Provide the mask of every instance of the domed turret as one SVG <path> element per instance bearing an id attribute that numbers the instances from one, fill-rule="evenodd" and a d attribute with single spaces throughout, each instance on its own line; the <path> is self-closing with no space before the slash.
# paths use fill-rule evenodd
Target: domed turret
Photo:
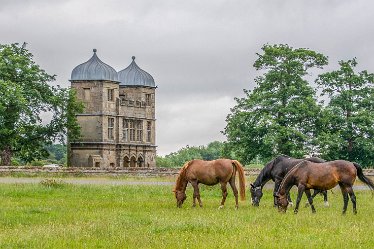
<path id="1" fill-rule="evenodd" d="M 71 79 L 72 81 L 77 80 L 105 80 L 114 81 L 118 82 L 118 75 L 115 69 L 101 61 L 96 54 L 97 50 L 93 49 L 94 54 L 93 55 L 88 61 L 79 65 L 74 68 L 71 74 Z"/>
<path id="2" fill-rule="evenodd" d="M 140 86 L 155 87 L 155 83 L 153 77 L 148 73 L 140 68 L 135 62 L 135 56 L 133 56 L 132 59 L 133 60 L 131 64 L 126 68 L 118 72 L 118 77 L 120 82 L 120 86 Z"/>

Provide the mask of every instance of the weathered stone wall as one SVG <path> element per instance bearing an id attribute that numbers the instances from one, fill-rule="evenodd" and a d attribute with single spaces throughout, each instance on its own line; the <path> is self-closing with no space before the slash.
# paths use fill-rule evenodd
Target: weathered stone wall
<path id="1" fill-rule="evenodd" d="M 71 81 L 72 88 L 76 89 L 78 99 L 82 101 L 85 107 L 84 113 L 77 115 L 78 123 L 80 124 L 82 137 L 79 142 L 71 143 L 71 152 L 69 157 L 70 161 L 69 165 L 80 167 L 122 167 L 129 166 L 124 162 L 131 159 L 133 160 L 132 166 L 137 167 L 141 166 L 150 167 L 156 167 L 155 124 L 155 88 L 147 87 L 119 87 L 118 83 L 110 81 Z M 123 138 L 123 119 L 130 119 L 143 120 L 142 137 L 141 141 L 125 141 Z M 147 122 L 151 122 L 151 138 L 148 142 L 147 135 Z"/>

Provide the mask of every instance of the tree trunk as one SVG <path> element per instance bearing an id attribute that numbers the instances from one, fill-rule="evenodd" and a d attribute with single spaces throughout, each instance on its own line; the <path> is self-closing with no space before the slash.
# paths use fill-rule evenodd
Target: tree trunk
<path id="1" fill-rule="evenodd" d="M 5 146 L 1 152 L 0 156 L 1 158 L 1 160 L 0 165 L 3 166 L 9 166 L 11 165 L 12 151 L 10 147 L 11 146 Z"/>
<path id="2" fill-rule="evenodd" d="M 353 127 L 351 126 L 352 124 L 350 123 L 351 113 L 351 109 L 349 108 L 347 108 L 346 119 L 347 122 L 349 127 L 348 127 L 350 131 L 351 134 L 350 135 L 347 142 L 348 142 L 347 151 L 348 149 L 348 154 L 349 158 L 351 158 L 351 154 L 353 150 Z M 352 103 L 353 101 L 351 96 L 352 94 L 352 85 L 350 82 L 348 83 L 349 91 L 348 100 L 351 105 L 353 105 Z"/>

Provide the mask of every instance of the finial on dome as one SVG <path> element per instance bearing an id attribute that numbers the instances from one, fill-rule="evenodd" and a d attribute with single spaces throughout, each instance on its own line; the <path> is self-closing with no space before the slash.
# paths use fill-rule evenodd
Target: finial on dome
<path id="1" fill-rule="evenodd" d="M 93 52 L 96 53 L 97 51 L 97 49 L 93 49 Z"/>
<path id="2" fill-rule="evenodd" d="M 132 56 L 132 60 L 134 61 L 136 57 L 134 56 Z"/>

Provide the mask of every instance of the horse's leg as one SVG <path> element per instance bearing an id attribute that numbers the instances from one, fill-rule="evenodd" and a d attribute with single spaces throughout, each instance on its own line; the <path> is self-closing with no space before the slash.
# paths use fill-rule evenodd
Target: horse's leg
<path id="1" fill-rule="evenodd" d="M 343 200 L 344 202 L 342 214 L 344 215 L 346 212 L 348 204 L 348 194 L 346 189 L 344 185 L 340 183 L 339 184 L 339 185 L 341 189 L 343 197 Z"/>
<path id="2" fill-rule="evenodd" d="M 315 208 L 313 204 L 313 199 L 311 193 L 309 189 L 308 189 L 306 190 L 305 191 L 306 195 L 308 199 L 310 205 L 313 213 L 317 212 L 316 211 Z M 314 194 L 316 191 L 315 189 Z"/>
<path id="3" fill-rule="evenodd" d="M 315 189 L 313 191 L 312 198 L 314 201 L 314 197 L 315 197 L 319 194 L 324 192 L 326 192 L 321 190 Z M 306 204 L 305 202 L 305 207 L 308 207 L 309 205 L 309 200 L 307 200 Z"/>
<path id="4" fill-rule="evenodd" d="M 222 209 L 224 206 L 225 201 L 228 194 L 227 191 L 227 182 L 221 182 L 222 198 L 221 204 L 219 208 L 220 209 Z"/>
<path id="5" fill-rule="evenodd" d="M 281 181 L 277 180 L 275 180 L 274 187 L 273 195 L 274 197 L 274 207 L 275 207 L 279 206 L 277 204 L 277 197 L 274 196 L 276 195 L 280 185 Z"/>
<path id="6" fill-rule="evenodd" d="M 290 206 L 293 206 L 293 203 L 290 196 L 290 192 L 288 192 L 287 197 L 288 201 Z"/>
<path id="7" fill-rule="evenodd" d="M 202 207 L 202 204 L 200 198 L 199 189 L 197 180 L 193 180 L 195 181 L 191 181 L 191 185 L 192 185 L 194 189 L 193 198 L 193 207 L 197 206 L 196 205 L 196 198 L 198 199 L 200 207 Z"/>
<path id="8" fill-rule="evenodd" d="M 350 197 L 351 201 L 353 205 L 353 213 L 356 214 L 357 214 L 356 203 L 356 197 L 353 191 L 352 187 L 348 187 L 350 188 L 347 188 L 347 191 Z"/>
<path id="9" fill-rule="evenodd" d="M 318 194 L 322 192 L 323 191 L 314 189 L 313 192 L 313 194 L 311 196 L 312 199 L 314 199 L 314 197 L 318 195 Z M 309 205 L 309 199 L 308 199 L 305 205 L 305 207 L 308 207 Z"/>
<path id="10" fill-rule="evenodd" d="M 324 197 L 324 205 L 325 207 L 329 207 L 329 204 L 327 196 L 327 191 L 325 190 L 323 191 L 322 192 L 322 193 Z"/>
<path id="11" fill-rule="evenodd" d="M 230 185 L 233 191 L 233 193 L 235 197 L 236 209 L 238 209 L 238 192 L 235 182 L 235 177 L 232 177 L 229 182 Z"/>
<path id="12" fill-rule="evenodd" d="M 300 184 L 298 187 L 298 194 L 296 202 L 296 207 L 295 205 L 294 213 L 297 214 L 298 212 L 299 205 L 304 191 L 305 191 L 305 186 Z"/>

